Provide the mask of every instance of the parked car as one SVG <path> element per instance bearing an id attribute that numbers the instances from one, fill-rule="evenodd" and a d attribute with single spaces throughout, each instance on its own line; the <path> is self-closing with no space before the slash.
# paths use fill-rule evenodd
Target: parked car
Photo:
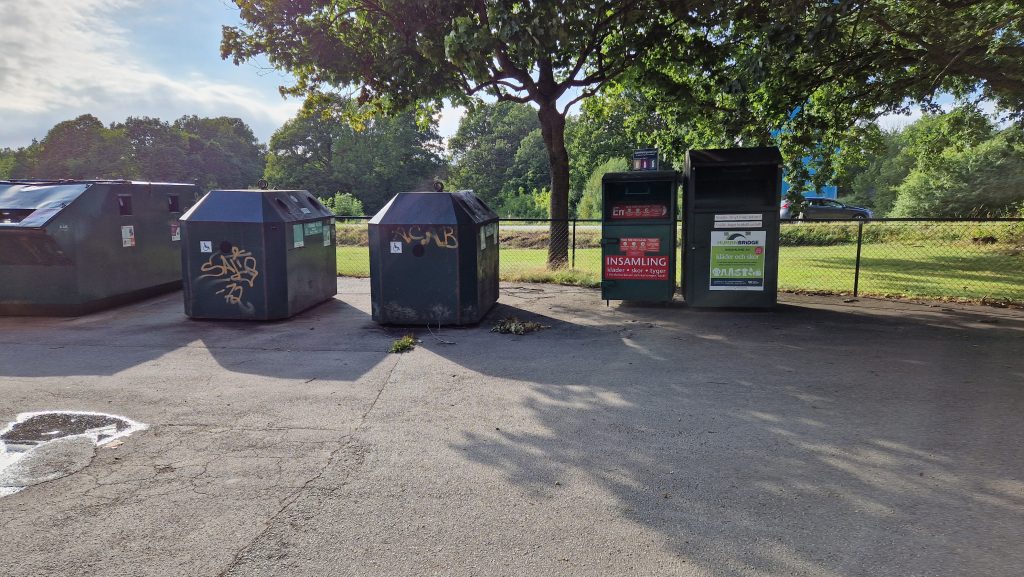
<path id="1" fill-rule="evenodd" d="M 805 211 L 795 218 L 814 219 L 851 219 L 860 220 L 872 218 L 872 213 L 870 209 L 845 204 L 832 199 L 816 197 L 807 197 Z M 794 218 L 789 200 L 783 199 L 780 206 L 780 219 L 787 219 Z"/>

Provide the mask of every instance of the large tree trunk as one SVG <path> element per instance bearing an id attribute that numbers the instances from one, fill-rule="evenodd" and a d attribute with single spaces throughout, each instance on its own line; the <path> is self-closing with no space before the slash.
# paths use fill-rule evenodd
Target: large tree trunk
<path id="1" fill-rule="evenodd" d="M 550 213 L 551 221 L 547 264 L 549 269 L 563 268 L 568 262 L 569 225 L 568 220 L 569 174 L 568 154 L 565 145 L 565 118 L 557 109 L 555 102 L 540 105 L 538 113 L 543 138 L 549 157 L 551 180 Z"/>

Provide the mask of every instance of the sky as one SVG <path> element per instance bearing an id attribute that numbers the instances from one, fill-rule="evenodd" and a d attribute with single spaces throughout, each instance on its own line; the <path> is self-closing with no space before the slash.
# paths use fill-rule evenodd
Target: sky
<path id="1" fill-rule="evenodd" d="M 265 60 L 236 65 L 219 57 L 221 26 L 239 24 L 238 9 L 228 0 L 0 0 L 0 148 L 26 146 L 34 139 L 41 139 L 54 124 L 88 113 L 96 116 L 105 124 L 124 121 L 128 116 L 151 116 L 170 122 L 186 114 L 212 117 L 221 115 L 241 117 L 263 143 L 300 108 L 301 99 L 281 97 L 277 87 L 290 82 L 290 76 L 271 68 Z M 464 110 L 447 108 L 440 115 L 439 133 L 446 138 L 454 133 Z M 905 126 L 921 115 L 917 111 L 910 116 L 884 116 L 879 122 L 886 127 Z"/>
<path id="2" fill-rule="evenodd" d="M 241 117 L 263 142 L 301 107 L 301 99 L 280 97 L 278 87 L 291 81 L 288 75 L 272 69 L 266 61 L 235 65 L 220 58 L 221 26 L 238 24 L 238 9 L 227 0 L 0 0 L 0 148 L 26 146 L 34 139 L 41 139 L 54 124 L 88 113 L 96 116 L 105 124 L 124 121 L 128 116 L 151 116 L 170 122 L 184 115 Z M 442 137 L 453 134 L 463 111 L 446 108 L 440 119 Z"/>

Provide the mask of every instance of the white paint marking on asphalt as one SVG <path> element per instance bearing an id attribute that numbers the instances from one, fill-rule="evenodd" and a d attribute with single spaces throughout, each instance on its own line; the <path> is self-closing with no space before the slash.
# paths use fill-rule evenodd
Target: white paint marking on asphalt
<path id="1" fill-rule="evenodd" d="M 0 497 L 11 495 L 23 490 L 24 486 L 2 484 L 5 470 L 24 460 L 23 465 L 33 458 L 33 454 L 42 447 L 65 441 L 69 439 L 88 438 L 98 447 L 126 437 L 138 431 L 146 430 L 149 426 L 121 416 L 97 412 L 52 410 L 20 413 L 13 422 L 8 423 L 6 427 L 0 431 Z M 5 443 L 2 438 L 19 424 L 26 422 L 34 417 L 53 414 L 70 415 L 95 416 L 119 420 L 127 427 L 117 432 L 117 425 L 108 425 L 87 430 L 81 433 L 46 440 L 31 444 Z M 41 434 L 48 436 L 59 434 L 59 430 L 46 432 Z"/>

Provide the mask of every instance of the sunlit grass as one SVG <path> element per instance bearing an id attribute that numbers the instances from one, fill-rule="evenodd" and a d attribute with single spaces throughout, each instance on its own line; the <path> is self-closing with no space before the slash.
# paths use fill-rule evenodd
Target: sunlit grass
<path id="1" fill-rule="evenodd" d="M 1008 252 L 1003 248 L 958 243 L 930 246 L 925 243 L 879 243 L 863 245 L 859 288 L 861 294 L 938 298 L 986 299 L 1024 301 L 1024 254 Z M 848 294 L 853 292 L 856 251 L 855 243 L 833 246 L 784 246 L 780 252 L 780 289 Z M 554 270 L 546 269 L 547 252 L 543 249 L 502 249 L 500 275 L 502 281 L 543 282 L 598 288 L 600 281 L 600 248 L 575 250 L 575 266 Z M 368 251 L 367 247 L 337 247 L 338 275 L 362 277 L 369 276 Z"/>

